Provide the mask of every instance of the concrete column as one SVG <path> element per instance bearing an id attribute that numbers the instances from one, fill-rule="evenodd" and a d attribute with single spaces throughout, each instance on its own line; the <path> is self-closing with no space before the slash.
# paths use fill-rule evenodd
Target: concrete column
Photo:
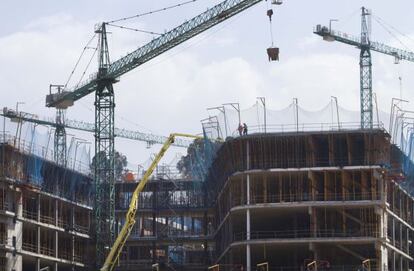
<path id="1" fill-rule="evenodd" d="M 53 270 L 56 271 L 58 271 L 58 263 L 56 262 L 54 262 Z"/>
<path id="2" fill-rule="evenodd" d="M 251 271 L 251 253 L 250 246 L 248 243 L 246 246 L 246 271 Z"/>
<path id="3" fill-rule="evenodd" d="M 407 249 L 406 252 L 409 256 L 410 254 L 410 231 L 408 227 L 406 227 L 406 245 Z"/>
<path id="4" fill-rule="evenodd" d="M 75 206 L 71 205 L 71 209 L 70 213 L 71 217 L 71 223 L 70 228 L 73 229 L 75 225 L 75 212 L 74 207 Z"/>
<path id="5" fill-rule="evenodd" d="M 40 194 L 38 194 L 37 201 L 37 221 L 40 222 L 40 206 L 41 206 L 40 202 L 41 198 L 40 200 Z"/>
<path id="6" fill-rule="evenodd" d="M 246 241 L 250 240 L 251 229 L 250 226 L 250 209 L 247 209 L 246 214 Z M 246 244 L 246 271 L 251 271 L 251 255 L 250 244 Z M 251 175 L 247 174 L 246 187 L 246 199 L 247 205 L 250 205 L 250 176 Z M 246 165 L 247 165 L 246 169 L 249 170 L 250 168 L 249 146 L 249 142 L 247 140 L 246 145 L 246 151 L 247 149 L 246 156 Z"/>
<path id="7" fill-rule="evenodd" d="M 55 257 L 58 258 L 59 254 L 59 247 L 58 236 L 58 232 L 56 229 L 55 234 Z"/>
<path id="8" fill-rule="evenodd" d="M 18 252 L 21 250 L 22 246 L 23 223 L 16 218 L 22 218 L 22 195 L 19 188 L 11 187 L 6 188 L 6 193 L 9 206 L 13 206 L 14 211 L 16 217 L 7 218 L 6 227 L 7 241 L 7 245 L 12 246 L 14 237 L 16 240 L 16 246 L 14 249 Z M 5 270 L 9 270 L 22 271 L 22 255 L 18 253 L 14 254 L 13 251 L 5 251 L 6 263 Z"/>
<path id="9" fill-rule="evenodd" d="M 392 219 L 392 237 L 393 241 L 392 242 L 393 246 L 395 246 L 395 219 L 394 217 L 390 218 Z"/>
<path id="10" fill-rule="evenodd" d="M 55 226 L 58 226 L 58 216 L 59 214 L 58 209 L 59 203 L 58 205 L 58 201 L 59 200 L 55 199 Z"/>
<path id="11" fill-rule="evenodd" d="M 400 246 L 399 249 L 403 251 L 404 251 L 403 246 L 403 226 L 401 222 L 399 224 L 399 229 L 400 233 L 399 234 L 400 238 L 399 242 Z"/>
<path id="12" fill-rule="evenodd" d="M 40 258 L 36 258 L 36 265 L 35 269 L 36 271 L 40 271 L 41 267 L 40 266 Z"/>
<path id="13" fill-rule="evenodd" d="M 74 261 L 75 257 L 75 238 L 73 235 L 72 240 L 72 248 L 71 255 L 72 253 L 71 257 L 71 260 Z"/>
<path id="14" fill-rule="evenodd" d="M 378 237 L 384 240 L 386 240 L 388 233 L 388 217 L 387 212 L 383 209 L 379 207 L 375 208 L 375 214 L 380 216 L 379 223 L 379 235 Z M 388 248 L 384 245 L 386 244 L 378 243 L 375 247 L 378 257 L 378 263 L 379 271 L 388 271 Z"/>
<path id="15" fill-rule="evenodd" d="M 37 253 L 40 254 L 40 246 L 41 238 L 40 234 L 41 234 L 40 226 L 37 226 Z"/>
<path id="16" fill-rule="evenodd" d="M 396 268 L 396 258 L 395 256 L 396 252 L 394 251 L 392 251 L 392 269 L 393 271 L 397 271 Z"/>

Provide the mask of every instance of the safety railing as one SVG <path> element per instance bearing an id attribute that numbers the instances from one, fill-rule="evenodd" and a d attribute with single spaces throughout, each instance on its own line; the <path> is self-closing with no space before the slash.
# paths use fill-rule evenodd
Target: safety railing
<path id="1" fill-rule="evenodd" d="M 44 215 L 40 215 L 40 222 L 47 224 L 54 225 L 55 225 L 55 218 L 53 217 L 48 216 Z"/>
<path id="2" fill-rule="evenodd" d="M 257 204 L 280 203 L 289 203 L 312 202 L 323 202 L 325 201 L 342 202 L 346 205 L 346 202 L 365 201 L 377 201 L 382 199 L 382 193 L 376 193 L 368 192 L 354 193 L 347 192 L 345 193 L 320 193 L 312 195 L 311 193 L 293 193 L 273 195 L 250 195 L 250 205 Z M 229 201 L 228 209 L 239 206 L 247 205 L 247 201 L 246 197 L 233 197 Z"/>
<path id="3" fill-rule="evenodd" d="M 22 210 L 22 214 L 24 218 L 37 221 L 38 219 L 37 213 L 35 212 L 24 209 Z"/>
<path id="4" fill-rule="evenodd" d="M 288 124 L 267 124 L 266 128 L 262 125 L 249 125 L 247 130 L 247 134 L 264 133 L 279 133 L 302 132 L 319 132 L 355 130 L 360 130 L 361 126 L 360 122 L 345 122 L 335 123 L 329 122 L 327 123 L 310 123 Z M 381 122 L 375 122 L 372 127 L 374 129 L 385 130 L 384 124 Z M 232 137 L 240 136 L 239 130 L 236 130 L 231 133 Z"/>
<path id="5" fill-rule="evenodd" d="M 60 249 L 58 251 L 58 257 L 62 259 L 68 260 L 72 260 L 71 253 L 71 252 L 66 250 Z"/>
<path id="6" fill-rule="evenodd" d="M 32 243 L 25 242 L 23 241 L 22 245 L 22 249 L 26 251 L 37 253 L 37 245 Z"/>
<path id="7" fill-rule="evenodd" d="M 280 203 L 291 202 L 314 201 L 360 201 L 369 200 L 369 201 L 381 199 L 381 194 L 379 193 L 366 192 L 356 193 L 344 192 L 346 193 L 319 193 L 315 194 L 307 193 L 291 193 L 279 195 L 266 195 L 268 196 L 260 195 L 250 195 L 250 204 L 267 203 Z"/>
<path id="8" fill-rule="evenodd" d="M 372 237 L 376 238 L 380 236 L 380 234 L 378 230 L 374 228 L 364 228 L 360 230 L 351 230 L 341 231 L 333 229 L 331 230 L 318 230 L 314 231 L 308 230 L 297 230 L 275 231 L 253 231 L 249 233 L 250 240 L 261 239 L 280 239 L 313 238 L 344 238 L 367 237 Z M 247 240 L 247 232 L 239 232 L 234 234 L 233 241 L 243 241 Z"/>
<path id="9" fill-rule="evenodd" d="M 74 257 L 74 261 L 77 262 L 84 262 L 84 255 L 82 254 L 77 254 L 75 251 Z"/>
<path id="10" fill-rule="evenodd" d="M 60 218 L 58 218 L 58 222 L 57 226 L 61 228 L 68 229 L 70 227 L 70 223 L 68 223 L 68 221 L 64 219 Z"/>
<path id="11" fill-rule="evenodd" d="M 76 224 L 74 224 L 74 230 L 76 231 L 84 234 L 88 234 L 89 232 L 89 227 L 87 226 Z"/>
<path id="12" fill-rule="evenodd" d="M 53 257 L 55 256 L 55 252 L 53 248 L 41 246 L 40 249 L 40 254 L 41 254 Z"/>

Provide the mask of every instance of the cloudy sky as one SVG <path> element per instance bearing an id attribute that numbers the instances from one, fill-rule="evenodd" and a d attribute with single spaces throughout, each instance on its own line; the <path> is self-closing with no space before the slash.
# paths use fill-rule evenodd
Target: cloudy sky
<path id="1" fill-rule="evenodd" d="M 167 135 L 171 132 L 201 133 L 200 120 L 208 116 L 206 108 L 230 102 L 239 102 L 242 108 L 248 108 L 254 104 L 257 96 L 265 96 L 269 109 L 280 109 L 288 106 L 294 97 L 298 98 L 300 106 L 308 110 L 317 110 L 329 103 L 331 96 L 337 96 L 341 106 L 351 110 L 359 110 L 359 51 L 345 44 L 325 42 L 311 32 L 315 24 L 328 24 L 330 18 L 340 19 L 333 24 L 333 28 L 352 34 L 360 33 L 360 6 L 371 8 L 375 16 L 372 21 L 372 40 L 414 51 L 414 26 L 412 22 L 414 7 L 412 0 L 372 1 L 353 0 L 345 1 L 319 0 L 310 1 L 284 0 L 283 5 L 274 7 L 273 24 L 274 45 L 281 49 L 280 62 L 267 62 L 266 48 L 271 45 L 268 19 L 266 13 L 268 2 L 262 2 L 233 18 L 124 75 L 116 86 L 116 127 Z M 131 0 L 65 0 L 57 1 L 1 0 L 0 61 L 1 106 L 14 107 L 17 101 L 25 102 L 21 110 L 44 116 L 54 116 L 54 110 L 45 108 L 44 103 L 49 84 L 65 84 L 88 40 L 94 35 L 94 24 L 137 14 L 182 2 L 178 0 L 135 1 Z M 414 86 L 414 63 L 402 63 L 396 66 L 392 57 L 373 53 L 373 89 L 377 93 L 380 110 L 389 111 L 391 98 L 401 96 L 398 77 L 402 77 L 402 98 L 414 101 L 414 94 L 411 90 Z M 124 26 L 161 33 L 172 28 L 212 6 L 219 1 L 199 0 L 194 3 L 164 12 L 118 23 Z M 112 61 L 117 59 L 150 41 L 155 36 L 110 27 L 109 41 Z M 143 162 L 159 148 L 145 149 L 145 144 L 118 139 L 118 149 L 127 154 L 134 163 Z M 67 111 L 68 118 L 93 122 L 93 95 L 89 95 Z M 93 49 L 87 49 L 69 85 L 76 85 L 93 53 Z M 84 78 L 96 71 L 97 62 L 94 58 Z M 87 134 L 70 131 L 70 133 L 92 141 L 93 137 Z"/>

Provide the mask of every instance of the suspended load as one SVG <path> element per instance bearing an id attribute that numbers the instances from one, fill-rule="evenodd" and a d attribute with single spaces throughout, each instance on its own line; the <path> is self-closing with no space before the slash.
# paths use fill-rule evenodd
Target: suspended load
<path id="1" fill-rule="evenodd" d="M 279 59 L 279 48 L 275 47 L 269 47 L 271 48 L 267 48 L 267 52 L 269 61 L 278 61 Z"/>
<path id="2" fill-rule="evenodd" d="M 272 47 L 267 48 L 267 53 L 269 61 L 278 61 L 279 59 L 279 48 L 273 46 L 273 40 L 272 21 L 273 11 L 272 9 L 268 9 L 267 12 L 267 16 L 269 17 L 270 27 L 270 31 Z M 273 4 L 273 1 L 272 2 Z"/>

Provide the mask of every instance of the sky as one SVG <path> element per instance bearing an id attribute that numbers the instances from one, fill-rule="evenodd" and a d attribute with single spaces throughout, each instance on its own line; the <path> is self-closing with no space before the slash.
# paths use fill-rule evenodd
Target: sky
<path id="1" fill-rule="evenodd" d="M 243 110 L 249 108 L 257 102 L 256 96 L 266 97 L 267 108 L 276 110 L 289 106 L 296 97 L 300 107 L 310 111 L 321 109 L 329 103 L 332 95 L 337 97 L 340 106 L 350 110 L 359 110 L 359 50 L 344 44 L 326 42 L 311 32 L 317 24 L 328 24 L 330 19 L 339 19 L 332 24 L 332 28 L 356 35 L 360 32 L 360 6 L 369 7 L 375 16 L 372 21 L 372 40 L 414 51 L 414 28 L 412 21 L 414 6 L 411 0 L 380 1 L 376 0 L 354 0 L 344 1 L 316 0 L 312 1 L 284 0 L 281 6 L 272 6 L 274 13 L 272 22 L 273 46 L 280 47 L 280 62 L 268 62 L 266 48 L 272 46 L 267 11 L 270 2 L 263 1 L 250 9 L 163 54 L 122 76 L 119 83 L 115 84 L 116 118 L 116 127 L 165 135 L 175 131 L 196 134 L 201 132 L 200 120 L 212 115 L 205 109 L 231 102 L 238 102 Z M 86 44 L 94 34 L 94 28 L 97 23 L 130 16 L 183 2 L 178 0 L 135 1 L 131 0 L 65 0 L 57 1 L 1 0 L 0 7 L 2 11 L 0 34 L 0 62 L 1 106 L 14 108 L 17 102 L 25 102 L 19 106 L 20 110 L 44 116 L 54 117 L 55 111 L 45 107 L 45 96 L 48 92 L 49 84 L 65 84 Z M 414 103 L 414 94 L 411 90 L 414 86 L 414 63 L 405 62 L 395 65 L 392 57 L 373 53 L 373 91 L 377 94 L 379 110 L 389 111 L 392 97 L 401 97 Z M 220 1 L 200 0 L 190 4 L 163 12 L 117 23 L 132 28 L 162 33 L 178 25 L 211 7 Z M 109 42 L 111 60 L 114 61 L 148 42 L 156 36 L 110 27 Z M 127 155 L 132 165 L 148 161 L 150 154 L 158 151 L 159 145 L 148 149 L 144 143 L 117 138 L 116 148 Z M 93 106 L 94 96 L 90 95 L 76 102 L 67 112 L 67 118 L 94 122 Z M 94 49 L 87 49 L 67 86 L 75 86 L 91 58 L 91 63 L 83 78 L 97 71 L 97 59 L 92 57 Z M 70 130 L 68 134 L 94 141 L 91 134 Z M 175 148 L 172 153 L 180 152 L 185 153 L 183 149 Z M 46 128 L 38 127 L 39 132 L 47 133 Z M 377 20 L 387 23 L 388 27 L 384 28 Z M 8 123 L 8 129 L 13 133 L 14 126 Z"/>

